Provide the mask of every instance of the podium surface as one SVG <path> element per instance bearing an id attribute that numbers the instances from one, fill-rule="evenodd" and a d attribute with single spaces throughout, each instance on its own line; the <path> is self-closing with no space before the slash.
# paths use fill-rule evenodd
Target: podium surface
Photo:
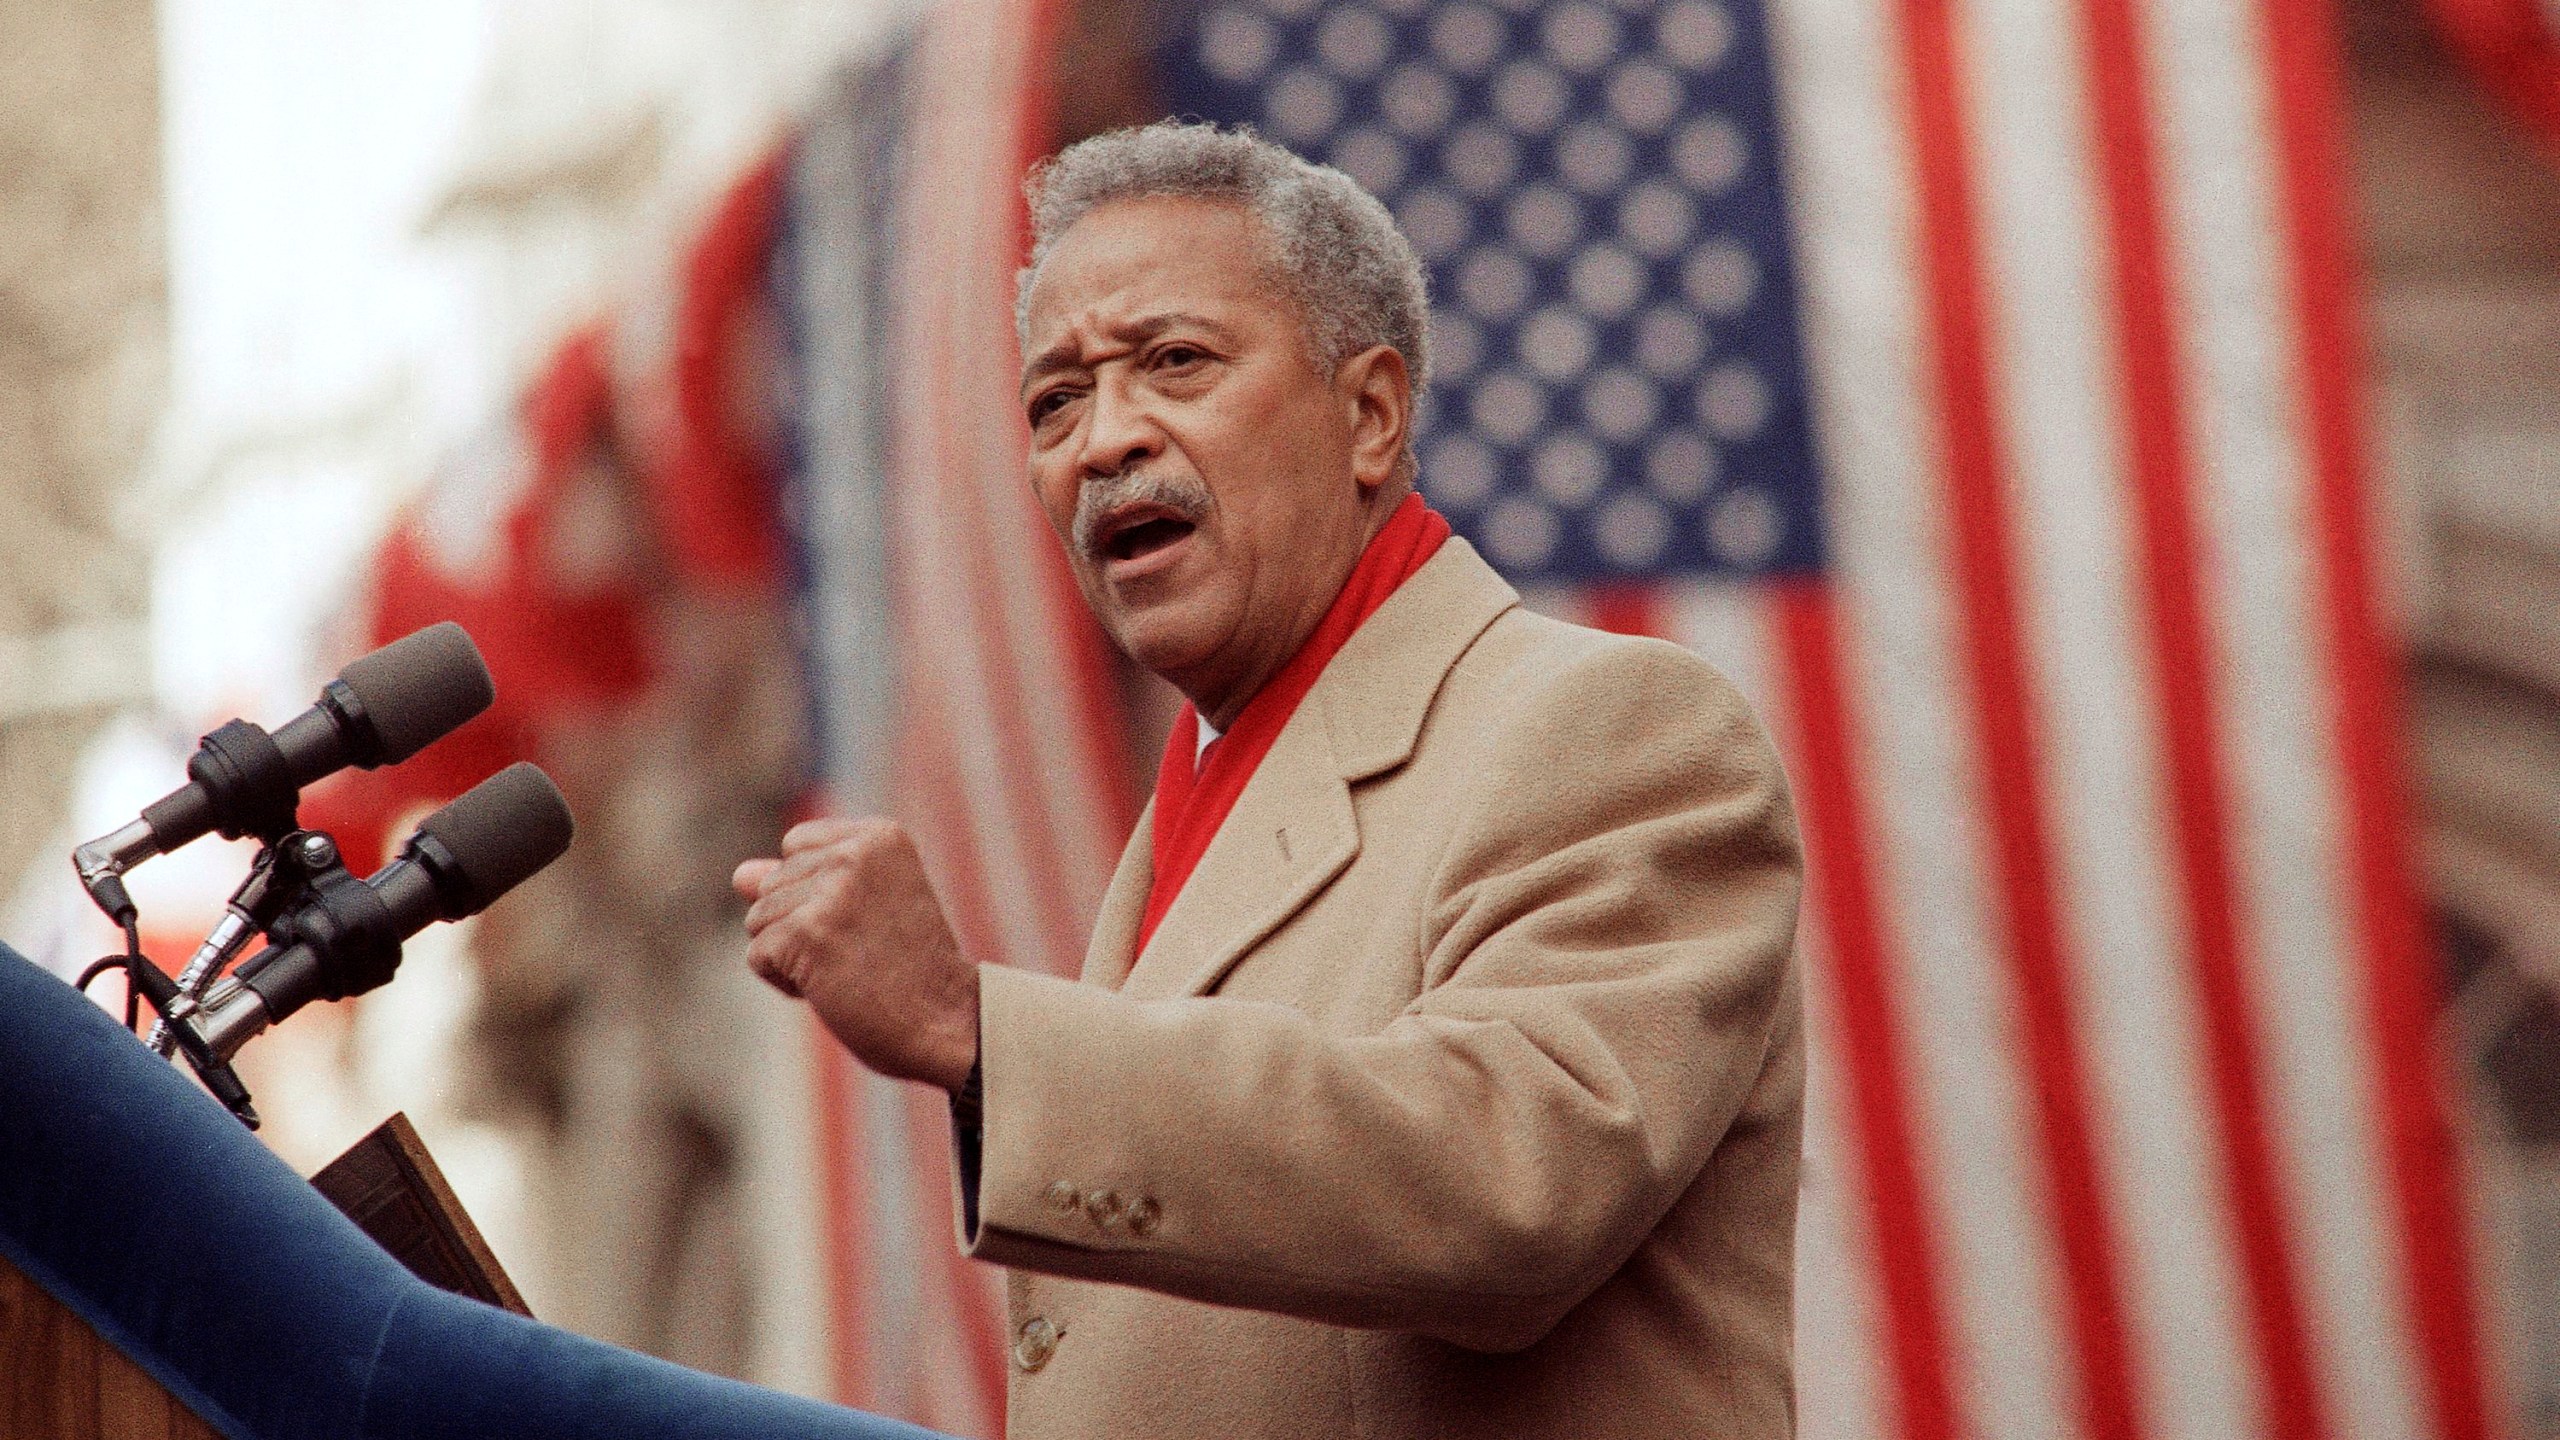
<path id="1" fill-rule="evenodd" d="M 16 1440 L 220 1440 L 220 1434 L 177 1401 L 162 1386 L 11 1263 L 0 1256 L 0 1380 L 0 1434 Z"/>
<path id="2" fill-rule="evenodd" d="M 425 1281 L 247 1133 L 229 1113 L 68 985 L 0 946 L 0 1205 L 0 1257 L 93 1332 L 65 1338 L 52 1308 L 16 1303 L 7 1313 L 55 1351 L 0 1350 L 0 1399 L 30 1406 L 30 1420 L 2 1411 L 10 1440 L 51 1440 L 31 1417 L 67 1414 L 75 1426 L 103 1394 L 124 1398 L 128 1373 L 81 1357 L 115 1348 L 208 1425 L 173 1431 L 167 1406 L 135 1412 L 138 1427 L 62 1434 L 224 1434 L 235 1440 L 937 1440 L 918 1427 L 697 1372 L 559 1330 Z"/>

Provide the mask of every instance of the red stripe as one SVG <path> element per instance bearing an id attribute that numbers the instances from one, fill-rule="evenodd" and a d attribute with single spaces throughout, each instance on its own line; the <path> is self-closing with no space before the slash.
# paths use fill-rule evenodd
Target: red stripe
<path id="1" fill-rule="evenodd" d="M 1894 1390 L 1905 1440 L 1946 1440 L 1962 1432 L 1950 1384 L 1936 1225 L 1910 1130 L 1911 1101 L 1904 1086 L 1906 1048 L 1888 977 L 1893 964 L 1879 914 L 1849 704 L 1842 686 L 1834 598 L 1819 584 L 1791 580 L 1772 586 L 1788 750 L 1808 855 L 1808 903 L 1824 933 L 1867 1204 L 1870 1250 L 1881 1285 Z"/>
<path id="2" fill-rule="evenodd" d="M 947 907 L 965 955 L 980 963 L 1005 963 L 1009 959 L 1001 929 L 995 924 L 976 832 L 978 821 L 967 805 L 957 773 L 958 760 L 946 739 L 954 723 L 946 687 L 938 680 L 919 679 L 924 693 L 917 696 L 907 726 L 909 737 L 904 758 L 902 811 L 917 818 L 919 833 L 930 838 L 924 852 L 934 863 L 932 878 Z"/>
<path id="3" fill-rule="evenodd" d="M 2325 608 L 2327 657 L 2335 687 L 2334 729 L 2346 782 L 2348 879 L 2369 1000 L 2366 1014 L 2391 1184 L 2400 1222 L 2403 1268 L 2434 1432 L 2448 1440 L 2482 1440 L 2490 1431 L 2459 1150 L 2454 1140 L 2445 1077 L 2431 1041 L 2440 1014 L 2432 945 L 2424 929 L 2406 842 L 2411 828 L 2396 671 L 2380 615 L 2359 407 L 2361 396 L 2353 261 L 2349 250 L 2339 51 L 2328 8 L 2317 0 L 2264 0 L 2295 318 L 2301 328 L 2299 369 L 2312 469 L 2310 499 Z"/>
<path id="4" fill-rule="evenodd" d="M 2207 1074 L 2229 1191 L 2229 1222 L 2247 1301 L 2250 1339 L 2265 1383 L 2262 1422 L 2270 1435 L 2307 1440 L 2329 1433 L 2324 1397 L 2314 1377 L 2282 1175 L 2268 1127 L 2259 1048 L 2261 1028 L 2248 990 L 2229 834 L 2229 787 L 2221 758 L 2222 715 L 2198 580 L 2193 476 L 2186 446 L 2188 403 L 2179 365 L 2143 51 L 2130 0 L 2084 0 L 2085 63 L 2115 305 L 2115 339 L 2155 686 L 2156 737 L 2168 770 L 2168 796 L 2192 973 L 2201 1005 Z"/>
<path id="5" fill-rule="evenodd" d="M 1926 304 L 1942 429 L 1942 460 L 1979 764 L 1989 793 L 1988 836 L 2018 1014 L 2023 1027 L 2066 1293 L 2068 1325 L 2078 1360 L 2085 1425 L 2099 1440 L 2129 1440 L 2144 1433 L 2132 1346 L 2117 1288 L 2117 1231 L 2090 1136 L 2090 1101 L 2066 981 L 2069 965 L 2056 911 L 2047 826 L 2037 780 L 2040 740 L 2020 629 L 2004 497 L 2011 478 L 1994 417 L 1977 222 L 1966 174 L 1966 131 L 1950 0 L 1899 0 L 1907 56 Z"/>
<path id="6" fill-rule="evenodd" d="M 1594 586 L 1587 592 L 1585 608 L 1589 623 L 1594 627 L 1621 634 L 1675 639 L 1669 626 L 1662 588 L 1658 585 L 1621 583 Z"/>
<path id="7" fill-rule="evenodd" d="M 872 1285 L 868 1198 L 857 1089 L 864 1081 L 840 1043 L 811 1013 L 809 1027 L 814 1058 L 826 1254 L 822 1258 L 828 1284 L 828 1309 L 833 1335 L 831 1374 L 832 1394 L 840 1404 L 867 1408 L 875 1404 L 871 1366 L 868 1299 Z"/>
<path id="8" fill-rule="evenodd" d="M 979 1416 L 992 1418 L 991 1437 L 1003 1435 L 1008 1377 L 1004 1317 L 991 1280 L 993 1268 L 962 1254 L 953 1237 L 952 1205 L 955 1195 L 947 1100 L 927 1087 L 906 1086 L 905 1144 L 920 1253 L 934 1265 L 943 1287 Z M 936 1417 L 935 1424 L 951 1426 L 964 1417 Z"/>
<path id="9" fill-rule="evenodd" d="M 1095 817 L 1099 855 L 1116 855 L 1134 827 L 1141 804 L 1137 767 L 1125 740 L 1129 722 L 1123 708 L 1109 642 L 1084 603 L 1061 546 L 1033 541 L 1045 600 L 1059 620 L 1057 646 L 1070 673 L 1074 709 L 1092 794 L 1102 806 Z M 1064 52 L 1058 40 L 1072 11 L 1072 0 L 1030 0 L 1018 163 L 1024 172 L 1068 138 L 1058 132 L 1055 63 Z M 1027 196 L 1017 189 L 1014 209 L 1016 262 L 1027 260 L 1031 246 Z M 1027 457 L 1027 433 L 1020 442 Z M 1109 877 L 1095 876 L 1097 886 Z"/>
<path id="10" fill-rule="evenodd" d="M 981 704 L 975 712 L 951 715 L 951 722 L 983 731 L 993 755 L 999 814 L 971 816 L 972 836 L 1006 834 L 1014 839 L 1027 871 L 1017 879 L 1034 906 L 1037 953 L 994 952 L 1006 961 L 1052 972 L 1072 963 L 1076 950 L 1074 907 L 1066 900 L 1066 879 L 1037 773 L 1041 760 L 1011 657 L 1036 641 L 1009 632 L 999 598 L 1018 578 L 995 565 L 993 533 L 1002 520 L 991 511 L 972 442 L 990 416 L 967 402 L 984 376 L 951 352 L 958 335 L 984 329 L 950 313 L 946 286 L 943 313 L 928 325 L 943 340 L 931 346 L 924 412 L 914 422 L 931 459 L 931 483 L 947 542 L 942 552 L 909 560 L 927 567 L 935 620 L 972 633 L 974 654 L 963 654 L 932 637 L 949 632 L 938 625 L 908 631 L 922 662 L 975 675 Z M 998 237 L 976 236 L 989 249 Z M 980 247 L 961 243 L 963 253 Z"/>

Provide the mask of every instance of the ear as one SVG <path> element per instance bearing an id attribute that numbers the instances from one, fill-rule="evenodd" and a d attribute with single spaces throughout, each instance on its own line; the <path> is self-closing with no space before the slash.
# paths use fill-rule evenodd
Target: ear
<path id="1" fill-rule="evenodd" d="M 1391 478 L 1408 444 L 1413 417 L 1411 381 L 1403 355 L 1383 343 L 1348 358 L 1337 372 L 1336 388 L 1349 410 L 1351 422 L 1351 461 L 1353 477 L 1363 490 L 1373 492 Z"/>

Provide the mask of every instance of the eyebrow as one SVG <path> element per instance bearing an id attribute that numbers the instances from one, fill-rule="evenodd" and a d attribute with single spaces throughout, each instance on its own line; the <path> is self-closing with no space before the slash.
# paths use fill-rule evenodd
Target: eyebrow
<path id="1" fill-rule="evenodd" d="M 1115 329 L 1112 336 L 1128 340 L 1133 345 L 1142 344 L 1170 330 L 1187 326 L 1199 329 L 1222 341 L 1232 341 L 1234 334 L 1232 328 L 1193 312 L 1171 311 L 1141 316 Z M 1065 339 L 1040 352 L 1025 368 L 1022 387 L 1026 393 L 1033 383 L 1057 371 L 1076 368 L 1077 344 L 1071 339 Z"/>

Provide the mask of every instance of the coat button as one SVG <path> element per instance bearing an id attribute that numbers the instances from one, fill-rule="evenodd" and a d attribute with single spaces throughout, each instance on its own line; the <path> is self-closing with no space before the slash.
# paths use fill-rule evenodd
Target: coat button
<path id="1" fill-rule="evenodd" d="M 1071 1181 L 1060 1180 L 1053 1183 L 1045 1193 L 1046 1201 L 1052 1209 L 1064 1214 L 1073 1214 L 1080 1206 L 1080 1195 Z"/>
<path id="2" fill-rule="evenodd" d="M 1126 1212 L 1126 1223 L 1133 1234 L 1142 1238 L 1154 1234 L 1159 1227 L 1161 1216 L 1160 1205 L 1151 1197 L 1142 1196 L 1128 1204 Z"/>
<path id="3" fill-rule="evenodd" d="M 1123 1220 L 1124 1202 L 1117 1193 L 1108 1190 L 1096 1189 L 1084 1195 L 1083 1205 L 1088 1218 L 1097 1226 L 1107 1231 L 1117 1228 Z"/>
<path id="4" fill-rule="evenodd" d="M 1045 1317 L 1033 1317 L 1025 1322 L 1020 1329 L 1013 1351 L 1015 1362 L 1026 1374 L 1042 1370 L 1054 1355 L 1064 1330 Z"/>

